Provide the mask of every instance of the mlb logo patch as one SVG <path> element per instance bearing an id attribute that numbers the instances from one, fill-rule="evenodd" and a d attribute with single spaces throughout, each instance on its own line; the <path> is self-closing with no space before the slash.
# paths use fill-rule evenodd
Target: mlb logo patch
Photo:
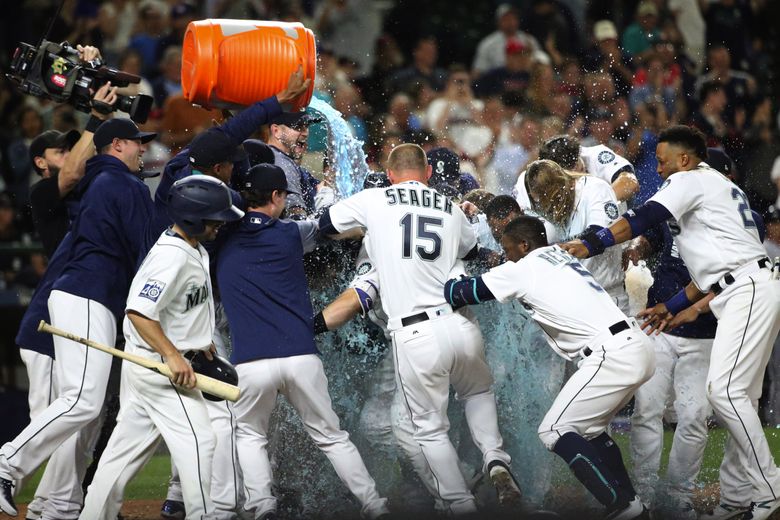
<path id="1" fill-rule="evenodd" d="M 149 279 L 139 294 L 139 296 L 146 298 L 156 303 L 160 295 L 164 289 L 166 285 L 165 283 L 155 280 Z"/>

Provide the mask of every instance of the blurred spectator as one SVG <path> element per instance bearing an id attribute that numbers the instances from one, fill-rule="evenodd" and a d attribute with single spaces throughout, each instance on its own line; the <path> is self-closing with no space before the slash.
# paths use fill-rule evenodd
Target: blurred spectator
<path id="1" fill-rule="evenodd" d="M 610 112 L 612 104 L 616 96 L 616 89 L 611 75 L 604 73 L 589 73 L 584 77 L 585 93 L 585 103 L 588 114 L 600 110 L 604 112 Z"/>
<path id="2" fill-rule="evenodd" d="M 317 73 L 315 76 L 315 91 L 321 99 L 331 102 L 336 89 L 340 86 L 349 83 L 349 79 L 346 73 L 339 64 L 339 60 L 330 47 L 323 45 L 318 48 L 318 60 Z"/>
<path id="3" fill-rule="evenodd" d="M 780 210 L 780 154 L 775 158 L 770 174 L 770 178 L 774 183 L 777 190 L 777 197 L 774 205 L 776 209 Z"/>
<path id="4" fill-rule="evenodd" d="M 344 118 L 350 126 L 353 136 L 363 142 L 367 142 L 368 138 L 367 127 L 364 118 L 367 112 L 365 106 L 358 90 L 351 84 L 344 84 L 336 89 L 333 101 L 334 108 L 341 112 Z"/>
<path id="5" fill-rule="evenodd" d="M 365 50 L 374 48 L 377 39 L 381 32 L 381 20 L 375 3 L 362 0 L 323 0 L 318 6 L 315 15 L 315 32 L 322 41 L 327 42 L 337 56 L 348 58 L 357 65 L 355 72 L 355 78 L 362 78 L 370 74 L 375 62 L 375 54 Z"/>
<path id="6" fill-rule="evenodd" d="M 721 45 L 714 45 L 708 51 L 708 73 L 699 79 L 696 86 L 699 92 L 705 83 L 716 81 L 722 84 L 727 101 L 726 114 L 732 124 L 734 124 L 737 111 L 752 109 L 752 101 L 756 93 L 757 88 L 755 80 L 750 74 L 740 71 L 731 68 L 731 54 L 728 48 Z"/>
<path id="7" fill-rule="evenodd" d="M 0 194 L 0 244 L 10 244 L 19 241 L 22 235 L 19 228 L 17 220 L 17 214 L 11 197 L 6 191 Z M 15 280 L 16 273 L 22 268 L 22 261 L 20 257 L 8 254 L 4 254 L 0 256 L 0 289 L 4 289 Z"/>
<path id="8" fill-rule="evenodd" d="M 488 191 L 497 195 L 504 194 L 511 194 L 521 170 L 530 160 L 538 155 L 540 129 L 539 120 L 531 116 L 525 116 L 512 130 L 512 141 L 496 146 L 494 151 L 483 171 L 480 184 Z"/>
<path id="9" fill-rule="evenodd" d="M 629 136 L 630 131 L 630 127 L 632 123 L 632 113 L 626 98 L 621 97 L 617 97 L 612 105 L 611 116 L 611 120 L 613 128 L 612 137 L 622 143 L 626 142 Z"/>
<path id="10" fill-rule="evenodd" d="M 418 82 L 426 81 L 437 91 L 443 90 L 448 74 L 442 69 L 437 67 L 438 55 L 438 42 L 433 36 L 425 36 L 417 41 L 412 54 L 412 64 L 408 67 L 399 70 L 391 75 L 386 86 L 387 92 L 392 93 L 401 91 L 408 92 L 413 89 Z"/>
<path id="11" fill-rule="evenodd" d="M 412 100 L 406 93 L 397 93 L 391 100 L 388 109 L 388 113 L 385 119 L 385 130 L 392 130 L 397 133 L 408 137 L 413 133 L 422 129 L 422 123 L 420 119 L 416 114 L 412 112 Z"/>
<path id="12" fill-rule="evenodd" d="M 780 147 L 773 137 L 771 128 L 772 114 L 770 98 L 765 98 L 759 103 L 743 133 L 743 147 L 740 154 L 735 157 L 739 166 L 741 184 L 748 198 L 751 208 L 762 214 L 769 205 L 775 204 L 777 197 L 777 188 L 771 177 L 771 170 L 776 158 L 780 153 Z M 736 143 L 731 143 L 732 148 Z"/>
<path id="13" fill-rule="evenodd" d="M 539 116 L 548 115 L 550 112 L 549 107 L 551 103 L 551 95 L 558 90 L 553 69 L 551 65 L 545 63 L 537 62 L 532 66 L 530 84 L 526 95 L 527 97 L 526 112 Z"/>
<path id="14" fill-rule="evenodd" d="M 626 156 L 626 149 L 624 144 L 613 137 L 614 127 L 612 120 L 612 114 L 610 111 L 601 109 L 590 113 L 588 117 L 588 124 L 587 128 L 588 136 L 581 140 L 581 146 L 587 146 L 604 145 L 610 148 L 617 154 L 622 156 Z"/>
<path id="15" fill-rule="evenodd" d="M 509 114 L 501 97 L 491 97 L 484 100 L 485 105 L 483 111 L 483 123 L 491 132 L 493 136 L 493 142 L 498 145 L 507 143 L 511 141 L 512 124 L 509 120 Z"/>
<path id="16" fill-rule="evenodd" d="M 585 71 L 592 72 L 607 73 L 611 76 L 617 91 L 621 96 L 628 96 L 631 86 L 632 78 L 631 61 L 630 56 L 625 55 L 618 44 L 618 34 L 614 24 L 609 20 L 601 20 L 594 23 L 593 35 L 596 46 L 587 53 L 584 65 Z"/>
<path id="17" fill-rule="evenodd" d="M 738 2 L 734 0 L 713 0 L 701 4 L 706 24 L 706 43 L 708 47 L 722 45 L 729 49 L 734 65 L 743 70 L 747 70 L 749 22 L 750 14 L 749 2 Z"/>
<path id="18" fill-rule="evenodd" d="M 701 70 L 704 64 L 705 42 L 705 33 L 706 27 L 704 19 L 702 15 L 698 0 L 668 0 L 667 6 L 674 18 L 677 28 L 683 39 L 685 52 L 688 57 L 695 65 L 697 72 Z"/>
<path id="19" fill-rule="evenodd" d="M 169 55 L 167 51 L 172 47 L 181 47 L 187 27 L 189 23 L 197 19 L 198 16 L 196 8 L 191 4 L 186 2 L 180 2 L 175 4 L 171 8 L 169 18 L 169 31 L 158 40 L 155 52 L 155 61 L 160 63 L 164 62 Z M 160 71 L 164 74 L 162 67 Z"/>
<path id="20" fill-rule="evenodd" d="M 629 100 L 631 108 L 635 110 L 639 104 L 648 104 L 659 101 L 663 102 L 666 114 L 675 114 L 678 97 L 681 87 L 681 79 L 668 76 L 661 58 L 659 54 L 649 54 L 644 66 L 638 70 L 635 76 L 635 83 L 630 93 Z"/>
<path id="21" fill-rule="evenodd" d="M 640 187 L 640 191 L 634 196 L 634 205 L 640 205 L 647 201 L 658 189 L 663 181 L 657 171 L 656 146 L 658 142 L 658 133 L 669 125 L 663 101 L 654 100 L 650 103 L 637 105 L 635 111 L 636 123 L 633 128 L 626 145 L 626 158 L 633 164 Z"/>
<path id="22" fill-rule="evenodd" d="M 29 146 L 34 138 L 44 130 L 42 117 L 34 107 L 23 107 L 18 113 L 16 119 L 16 126 L 18 133 L 11 141 L 6 149 L 5 156 L 7 167 L 5 182 L 7 188 L 16 201 L 19 208 L 27 203 L 32 170 L 32 165 L 29 155 Z"/>
<path id="23" fill-rule="evenodd" d="M 19 272 L 13 279 L 15 287 L 22 287 L 30 291 L 35 290 L 42 278 L 48 263 L 46 256 L 41 253 L 32 253 L 29 258 L 29 264 L 23 266 Z"/>
<path id="24" fill-rule="evenodd" d="M 370 76 L 359 80 L 358 84 L 362 91 L 366 102 L 376 109 L 383 110 L 386 106 L 389 98 L 384 89 L 391 74 L 403 65 L 404 57 L 396 39 L 388 33 L 384 33 L 377 40 L 375 46 L 376 59 Z"/>
<path id="25" fill-rule="evenodd" d="M 163 108 L 167 99 L 172 96 L 181 94 L 182 90 L 181 81 L 182 52 L 180 46 L 172 46 L 167 48 L 160 63 L 160 70 L 162 74 L 153 81 L 152 85 L 156 107 Z"/>
<path id="26" fill-rule="evenodd" d="M 636 9 L 635 22 L 628 26 L 623 34 L 622 43 L 623 49 L 633 57 L 642 59 L 651 48 L 654 41 L 660 39 L 660 32 L 658 28 L 658 8 L 651 0 L 643 0 Z"/>
<path id="27" fill-rule="evenodd" d="M 766 229 L 766 236 L 763 244 L 769 256 L 772 258 L 780 256 L 780 207 L 776 206 L 772 206 L 767 209 L 763 216 Z M 780 342 L 780 337 L 777 338 Z M 780 423 L 779 421 L 774 424 Z"/>
<path id="28" fill-rule="evenodd" d="M 166 29 L 166 7 L 164 3 L 158 0 L 143 0 L 139 6 L 139 22 L 140 30 L 131 37 L 129 47 L 136 50 L 140 54 L 142 61 L 142 75 L 148 78 L 156 77 L 158 73 L 157 66 L 157 48 L 160 40 Z"/>
<path id="29" fill-rule="evenodd" d="M 708 146 L 723 148 L 725 140 L 729 133 L 729 128 L 726 116 L 726 106 L 728 101 L 723 84 L 717 81 L 710 81 L 702 86 L 700 93 L 700 103 L 699 110 L 693 114 L 692 121 L 693 126 L 698 128 L 708 137 Z"/>
<path id="30" fill-rule="evenodd" d="M 517 40 L 525 47 L 532 49 L 535 59 L 549 59 L 543 52 L 539 43 L 532 35 L 519 30 L 519 16 L 515 7 L 509 4 L 500 4 L 495 13 L 497 30 L 482 39 L 478 44 L 475 57 L 472 66 L 472 75 L 478 76 L 491 70 L 504 66 L 506 61 L 506 55 L 507 41 L 511 39 Z"/>
<path id="31" fill-rule="evenodd" d="M 474 83 L 474 92 L 481 97 L 503 95 L 509 106 L 521 106 L 524 102 L 525 92 L 529 85 L 531 77 L 530 71 L 533 61 L 531 48 L 523 44 L 520 40 L 512 38 L 507 40 L 506 47 L 506 61 L 505 65 L 493 69 L 480 76 Z"/>
<path id="32" fill-rule="evenodd" d="M 566 6 L 557 0 L 533 0 L 531 8 L 524 17 L 524 26 L 528 31 L 545 49 L 551 56 L 556 53 L 568 56 L 575 55 L 580 45 L 580 38 L 572 14 Z"/>

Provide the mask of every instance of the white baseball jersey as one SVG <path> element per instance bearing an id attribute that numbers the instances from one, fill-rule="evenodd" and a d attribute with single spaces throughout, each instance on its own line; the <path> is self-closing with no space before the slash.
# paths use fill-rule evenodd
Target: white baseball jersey
<path id="1" fill-rule="evenodd" d="M 126 308 L 160 323 L 168 338 L 180 351 L 205 349 L 211 344 L 215 326 L 215 315 L 209 271 L 209 254 L 199 243 L 197 250 L 171 231 L 166 229 L 149 252 L 132 281 Z M 125 317 L 123 327 L 125 336 L 136 345 L 153 350 L 140 336 L 129 319 Z"/>
<path id="2" fill-rule="evenodd" d="M 339 233 L 358 227 L 363 228 L 373 237 L 366 249 L 378 271 L 382 292 L 382 307 L 390 318 L 401 318 L 437 306 L 446 305 L 443 293 L 444 282 L 458 273 L 453 270 L 459 265 L 458 261 L 476 246 L 477 240 L 471 224 L 458 206 L 432 188 L 415 181 L 407 181 L 385 189 L 365 190 L 330 207 L 331 222 Z"/>
<path id="3" fill-rule="evenodd" d="M 626 320 L 626 316 L 616 305 L 612 299 L 578 260 L 557 246 L 549 246 L 534 250 L 517 262 L 507 262 L 494 268 L 482 275 L 483 281 L 498 301 L 503 302 L 515 299 L 520 299 L 530 315 L 540 326 L 545 333 L 548 343 L 554 351 L 565 359 L 572 360 L 596 337 L 604 333 L 615 323 Z"/>
<path id="4" fill-rule="evenodd" d="M 608 147 L 600 144 L 593 146 L 581 146 L 580 151 L 580 155 L 585 167 L 585 172 L 601 179 L 605 181 L 611 185 L 614 182 L 617 172 L 627 167 L 633 171 L 633 167 L 628 160 L 617 154 Z"/>
<path id="5" fill-rule="evenodd" d="M 747 198 L 743 191 L 723 175 L 702 162 L 694 170 L 674 173 L 664 182 L 659 190 L 648 200 L 662 204 L 672 215 L 675 221 L 668 221 L 681 257 L 687 266 L 693 280 L 700 289 L 705 291 L 729 272 L 743 265 L 766 256 L 766 252 L 759 239 L 758 233 Z"/>

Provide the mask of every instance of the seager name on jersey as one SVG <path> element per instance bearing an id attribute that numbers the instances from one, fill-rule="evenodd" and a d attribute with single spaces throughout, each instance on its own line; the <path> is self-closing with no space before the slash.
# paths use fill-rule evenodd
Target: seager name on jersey
<path id="1" fill-rule="evenodd" d="M 408 189 L 404 187 L 393 187 L 385 190 L 388 205 L 395 205 L 397 204 L 437 209 L 451 215 L 453 207 L 450 199 L 435 191 L 426 188 L 419 191 L 412 189 Z"/>
<path id="2" fill-rule="evenodd" d="M 194 307 L 203 303 L 208 299 L 209 292 L 207 287 L 208 286 L 204 285 L 199 287 L 195 286 L 191 287 L 186 294 L 186 311 L 188 311 Z"/>

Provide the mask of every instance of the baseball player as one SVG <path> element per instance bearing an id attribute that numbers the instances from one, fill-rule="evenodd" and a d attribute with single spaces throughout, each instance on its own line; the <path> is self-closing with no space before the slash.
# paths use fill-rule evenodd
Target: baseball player
<path id="1" fill-rule="evenodd" d="M 641 313 L 652 328 L 662 331 L 677 325 L 676 315 L 705 297 L 706 292 L 714 293 L 710 306 L 718 321 L 706 383 L 708 399 L 720 421 L 728 429 L 730 436 L 721 470 L 721 504 L 715 514 L 721 518 L 750 511 L 750 519 L 767 519 L 780 508 L 780 472 L 775 465 L 756 410 L 757 401 L 761 394 L 762 381 L 773 343 L 780 329 L 780 281 L 775 280 L 744 193 L 727 178 L 707 165 L 705 137 L 697 130 L 684 126 L 672 126 L 660 133 L 656 152 L 659 174 L 666 180 L 661 188 L 643 205 L 627 213 L 610 227 L 588 233 L 579 240 L 564 244 L 564 249 L 581 258 L 596 255 L 615 244 L 624 242 L 655 224 L 668 221 L 681 257 L 688 267 L 692 282 L 673 297 Z"/>
<path id="2" fill-rule="evenodd" d="M 152 216 L 152 203 L 148 189 L 137 175 L 146 145 L 157 134 L 141 132 L 131 120 L 113 119 L 100 124 L 93 139 L 99 154 L 87 162 L 85 175 L 77 187 L 82 193 L 78 213 L 71 227 L 72 241 L 68 250 L 68 261 L 58 279 L 54 282 L 48 305 L 53 325 L 105 344 L 114 345 L 116 340 L 116 322 L 122 314 L 127 291 L 138 263 L 147 226 Z M 81 344 L 59 337 L 54 339 L 59 396 L 46 410 L 42 412 L 15 438 L 0 449 L 0 509 L 8 514 L 16 515 L 12 492 L 12 481 L 29 475 L 59 446 L 74 433 L 86 435 L 85 427 L 97 418 L 102 408 L 112 360 L 110 355 L 89 349 Z"/>
<path id="3" fill-rule="evenodd" d="M 317 354 L 313 331 L 313 316 L 303 264 L 303 253 L 314 248 L 317 231 L 316 223 L 310 221 L 292 222 L 278 219 L 286 205 L 287 182 L 284 171 L 276 165 L 259 164 L 251 168 L 243 183 L 241 194 L 247 204 L 248 214 L 229 235 L 219 250 L 217 276 L 233 339 L 232 361 L 236 364 L 242 396 L 233 406 L 237 421 L 237 447 L 246 493 L 245 508 L 259 518 L 275 518 L 277 501 L 271 491 L 272 475 L 267 451 L 269 420 L 279 394 L 283 394 L 300 415 L 305 428 L 319 449 L 327 456 L 340 478 L 361 503 L 363 517 L 375 518 L 388 514 L 386 500 L 380 496 L 357 450 L 346 432 L 340 428 L 338 417 L 333 410 L 322 363 Z"/>
<path id="4" fill-rule="evenodd" d="M 537 160 L 529 165 L 526 176 L 526 182 L 532 202 L 533 211 L 549 221 L 555 228 L 556 238 L 568 240 L 589 230 L 606 226 L 613 222 L 619 215 L 617 202 L 614 192 L 606 182 L 593 176 L 568 172 L 555 162 L 548 160 Z M 586 260 L 583 264 L 623 311 L 628 313 L 628 298 L 624 285 L 625 274 L 621 266 L 621 254 L 619 250 L 611 250 L 608 255 L 594 260 Z"/>
<path id="5" fill-rule="evenodd" d="M 209 255 L 199 242 L 214 240 L 218 229 L 225 222 L 240 219 L 244 213 L 233 205 L 228 187 L 219 180 L 204 175 L 184 179 L 174 184 L 169 193 L 168 206 L 174 225 L 163 233 L 144 259 L 131 284 L 123 327 L 127 352 L 165 362 L 173 372 L 169 381 L 154 372 L 134 364 L 124 364 L 124 396 L 118 420 L 88 491 L 80 518 L 84 520 L 115 520 L 126 485 L 142 468 L 154 453 L 161 436 L 164 440 L 180 473 L 183 496 L 188 519 L 213 518 L 214 507 L 210 496 L 211 468 L 215 439 L 202 393 L 194 388 L 196 376 L 184 355 L 212 348 L 212 338 L 215 328 L 215 311 L 209 271 Z"/>
<path id="6" fill-rule="evenodd" d="M 606 432 L 610 420 L 631 398 L 634 391 L 654 373 L 653 346 L 634 319 L 626 317 L 584 267 L 573 257 L 557 246 L 548 246 L 543 222 L 533 217 L 521 216 L 508 224 L 502 236 L 502 245 L 509 261 L 480 276 L 449 280 L 442 291 L 448 302 L 455 307 L 496 299 L 501 302 L 519 299 L 530 315 L 542 328 L 552 349 L 566 360 L 574 361 L 581 357 L 579 368 L 565 384 L 539 427 L 539 437 L 548 449 L 560 456 L 594 497 L 607 508 L 607 518 L 620 520 L 646 517 L 647 512 L 636 493 L 624 466 L 619 448 Z"/>
<path id="7" fill-rule="evenodd" d="M 484 471 L 499 489 L 499 495 L 519 497 L 520 493 L 508 469 L 510 457 L 502 448 L 502 439 L 498 429 L 495 398 L 491 388 L 493 380 L 484 356 L 484 347 L 478 325 L 461 312 L 454 312 L 442 297 L 443 283 L 451 276 L 463 272 L 462 259 L 476 254 L 476 237 L 470 223 L 461 210 L 448 199 L 425 185 L 432 171 L 423 150 L 418 145 L 405 144 L 395 147 L 388 158 L 388 176 L 395 186 L 385 189 L 365 190 L 330 207 L 320 220 L 320 232 L 335 238 L 344 238 L 364 229 L 369 236 L 381 236 L 383 240 L 371 240 L 366 249 L 378 270 L 382 293 L 382 307 L 389 318 L 388 327 L 392 335 L 396 374 L 414 429 L 414 438 L 419 444 L 436 482 L 436 495 L 453 515 L 468 514 L 476 512 L 476 503 L 460 472 L 457 454 L 448 436 L 449 425 L 446 414 L 450 382 L 464 404 L 470 427 L 480 429 L 479 434 L 471 435 L 484 455 Z"/>

